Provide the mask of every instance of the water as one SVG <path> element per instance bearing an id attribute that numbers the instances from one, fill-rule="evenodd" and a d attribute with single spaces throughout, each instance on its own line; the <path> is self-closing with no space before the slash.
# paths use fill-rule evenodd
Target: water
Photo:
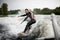
<path id="1" fill-rule="evenodd" d="M 3 28 L 8 30 L 8 34 L 17 36 L 18 33 L 23 32 L 23 30 L 24 30 L 27 23 L 27 21 L 23 22 L 21 25 L 20 23 L 22 22 L 23 19 L 24 19 L 24 17 L 17 17 L 18 15 L 9 15 L 8 17 L 0 17 L 0 24 L 4 25 L 5 28 Z M 43 25 L 43 28 L 42 28 L 42 26 L 41 26 L 41 31 L 44 32 L 41 34 L 41 37 L 54 37 L 54 32 L 53 32 L 52 21 L 51 21 L 51 16 L 50 15 L 35 15 L 36 16 L 36 20 L 37 22 L 35 24 L 32 25 L 34 29 L 35 26 L 37 26 L 37 24 L 42 24 Z M 59 20 L 60 20 L 60 16 L 57 16 L 57 23 L 60 24 Z M 39 22 L 39 23 L 38 22 Z M 42 30 L 43 29 L 43 30 Z"/>

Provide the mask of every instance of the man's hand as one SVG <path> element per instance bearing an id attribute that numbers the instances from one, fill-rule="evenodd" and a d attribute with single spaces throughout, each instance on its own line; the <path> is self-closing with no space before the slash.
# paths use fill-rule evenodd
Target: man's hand
<path id="1" fill-rule="evenodd" d="M 23 36 L 25 33 L 22 32 L 17 35 Z"/>
<path id="2" fill-rule="evenodd" d="M 21 32 L 23 33 L 20 33 L 20 35 L 24 35 L 26 33 Z"/>

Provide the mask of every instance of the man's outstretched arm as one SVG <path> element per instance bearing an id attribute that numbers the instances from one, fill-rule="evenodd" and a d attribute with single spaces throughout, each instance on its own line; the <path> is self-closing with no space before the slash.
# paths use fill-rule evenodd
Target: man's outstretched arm
<path id="1" fill-rule="evenodd" d="M 28 17 L 27 17 L 20 23 L 22 24 Z"/>
<path id="2" fill-rule="evenodd" d="M 28 15 L 26 14 L 22 15 L 18 16 L 18 17 L 22 17 Z"/>

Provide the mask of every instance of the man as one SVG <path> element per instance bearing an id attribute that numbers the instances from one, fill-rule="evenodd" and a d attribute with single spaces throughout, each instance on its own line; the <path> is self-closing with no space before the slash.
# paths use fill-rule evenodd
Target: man
<path id="1" fill-rule="evenodd" d="M 27 21 L 27 18 L 30 18 L 30 20 L 27 24 L 25 29 L 23 33 L 24 33 L 28 30 L 31 29 L 31 25 L 37 22 L 36 21 L 34 18 L 34 14 L 33 16 L 32 13 L 27 9 L 25 9 L 25 13 L 27 13 L 18 17 L 21 17 L 25 16 L 27 17 L 20 23 L 23 23 L 26 19 Z"/>
<path id="2" fill-rule="evenodd" d="M 19 33 L 17 39 L 18 40 L 36 40 L 34 39 L 39 37 L 41 32 L 40 29 L 40 24 L 37 25 L 37 26 L 32 29 L 34 30 L 30 30 L 29 33 Z"/>

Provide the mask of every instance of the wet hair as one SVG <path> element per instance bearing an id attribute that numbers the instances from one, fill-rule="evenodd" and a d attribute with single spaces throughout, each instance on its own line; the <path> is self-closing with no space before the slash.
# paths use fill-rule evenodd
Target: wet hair
<path id="1" fill-rule="evenodd" d="M 29 9 L 24 9 L 27 10 Z"/>

